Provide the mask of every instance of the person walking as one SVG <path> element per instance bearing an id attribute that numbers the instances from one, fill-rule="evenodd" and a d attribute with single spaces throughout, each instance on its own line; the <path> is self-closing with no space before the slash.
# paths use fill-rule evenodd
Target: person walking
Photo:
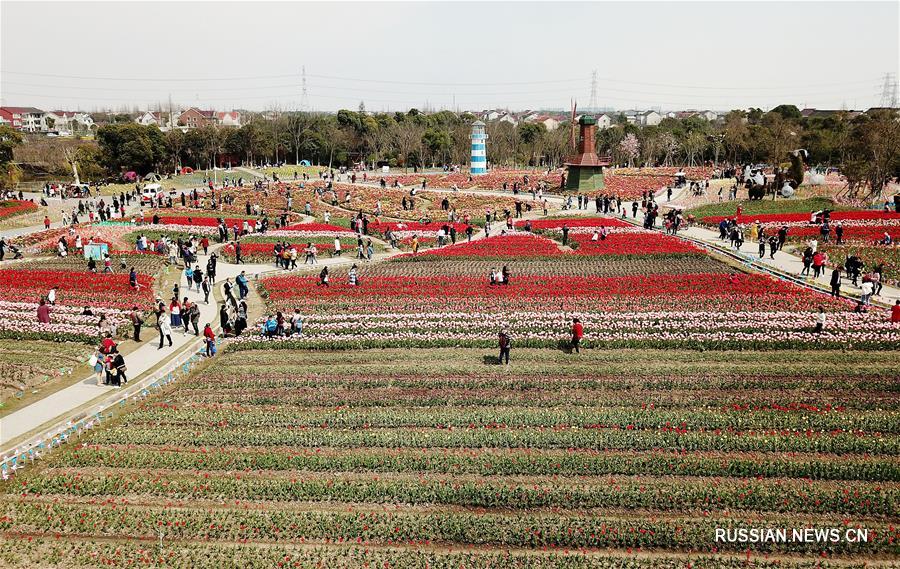
<path id="1" fill-rule="evenodd" d="M 841 268 L 838 266 L 832 271 L 830 285 L 831 283 L 831 296 L 836 298 L 840 298 L 841 280 Z"/>
<path id="2" fill-rule="evenodd" d="M 201 289 L 204 295 L 204 303 L 209 305 L 209 295 L 211 291 L 211 288 L 208 277 L 204 275 L 201 285 Z"/>
<path id="3" fill-rule="evenodd" d="M 334 240 L 334 247 L 332 256 L 337 256 L 337 257 L 341 256 L 341 242 L 340 237 L 335 237 Z"/>
<path id="4" fill-rule="evenodd" d="M 201 315 L 199 307 L 196 302 L 191 304 L 190 309 L 188 313 L 188 317 L 191 325 L 193 329 L 195 336 L 199 336 L 199 320 Z M 187 331 L 187 324 L 185 328 Z"/>
<path id="5" fill-rule="evenodd" d="M 182 315 L 183 333 L 187 334 L 190 324 L 190 312 L 192 304 L 187 296 L 184 296 L 182 304 Z"/>
<path id="6" fill-rule="evenodd" d="M 133 340 L 136 342 L 141 342 L 140 335 L 142 326 L 144 322 L 141 311 L 140 311 L 138 306 L 134 305 L 130 314 L 129 318 L 133 326 Z"/>
<path id="7" fill-rule="evenodd" d="M 778 240 L 775 235 L 771 235 L 768 239 L 769 246 L 770 252 L 769 258 L 774 260 L 774 255 L 777 251 L 779 246 Z"/>
<path id="8" fill-rule="evenodd" d="M 813 274 L 813 278 L 818 278 L 821 274 L 824 263 L 824 253 L 818 250 L 813 256 L 812 260 Z"/>
<path id="9" fill-rule="evenodd" d="M 207 262 L 207 267 L 206 274 L 209 280 L 210 284 L 214 284 L 216 275 L 217 256 L 214 252 L 210 257 Z"/>
<path id="10" fill-rule="evenodd" d="M 168 340 L 169 347 L 173 346 L 171 335 L 172 333 L 172 329 L 170 321 L 162 315 L 157 322 L 157 328 L 159 332 L 159 341 L 158 350 L 162 349 L 164 344 L 164 340 Z"/>
<path id="11" fill-rule="evenodd" d="M 506 365 L 509 365 L 510 352 L 511 346 L 511 339 L 507 333 L 506 328 L 500 330 L 498 335 L 499 357 L 498 364 L 503 364 L 505 358 Z"/>
<path id="12" fill-rule="evenodd" d="M 226 298 L 232 305 L 236 305 L 237 302 L 233 295 L 233 286 L 231 283 L 229 278 L 226 278 L 223 288 Z"/>
<path id="13" fill-rule="evenodd" d="M 800 276 L 808 276 L 812 264 L 813 256 L 813 252 L 811 247 L 807 247 L 804 251 L 802 255 L 802 260 L 803 268 L 800 273 Z"/>
<path id="14" fill-rule="evenodd" d="M 204 279 L 203 271 L 198 263 L 193 270 L 193 280 L 198 292 L 200 292 L 202 283 Z"/>
<path id="15" fill-rule="evenodd" d="M 241 301 L 248 296 L 249 290 L 248 281 L 244 271 L 240 271 L 242 272 L 236 277 L 236 282 L 239 288 L 239 294 Z"/>
<path id="16" fill-rule="evenodd" d="M 573 318 L 572 331 L 572 350 L 576 353 L 580 353 L 580 344 L 583 337 L 583 326 L 578 317 Z"/>
<path id="17" fill-rule="evenodd" d="M 126 375 L 127 367 L 123 356 L 118 350 L 114 348 L 112 358 L 111 366 L 115 371 L 115 375 L 118 387 L 122 387 L 128 380 Z"/>

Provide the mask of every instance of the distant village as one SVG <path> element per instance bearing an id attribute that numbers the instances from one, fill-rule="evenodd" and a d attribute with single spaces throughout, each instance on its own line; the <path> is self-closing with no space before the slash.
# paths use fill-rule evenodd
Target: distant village
<path id="1" fill-rule="evenodd" d="M 2 106 L 0 110 L 0 125 L 5 124 L 21 132 L 54 136 L 88 136 L 100 126 L 109 122 L 122 122 L 124 117 L 142 125 L 155 125 L 165 132 L 174 128 L 185 132 L 192 129 L 209 126 L 220 127 L 241 127 L 243 117 L 256 116 L 266 119 L 274 118 L 274 112 L 228 111 L 205 110 L 193 107 L 171 111 L 93 112 L 56 110 L 48 111 L 33 107 Z M 655 110 L 625 110 L 581 113 L 576 115 L 576 120 L 585 114 L 595 116 L 599 130 L 625 123 L 640 126 L 656 126 L 666 118 L 684 119 L 692 117 L 698 117 L 710 122 L 721 120 L 728 113 L 709 110 L 688 110 L 663 112 Z M 515 126 L 521 123 L 540 123 L 550 132 L 571 119 L 571 114 L 560 111 L 489 109 L 470 113 L 486 122 L 505 122 Z M 842 113 L 851 118 L 863 113 L 863 111 L 806 108 L 801 110 L 802 116 L 820 118 Z"/>

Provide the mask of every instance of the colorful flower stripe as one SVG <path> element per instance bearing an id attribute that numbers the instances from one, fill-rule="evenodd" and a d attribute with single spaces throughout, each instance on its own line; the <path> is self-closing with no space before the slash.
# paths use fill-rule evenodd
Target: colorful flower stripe
<path id="1" fill-rule="evenodd" d="M 470 242 L 466 242 L 425 252 L 414 258 L 427 260 L 441 258 L 490 258 L 494 257 L 511 258 L 546 257 L 564 255 L 555 242 L 549 239 L 526 233 L 519 233 L 515 234 L 502 235 Z M 409 260 L 410 256 L 401 256 L 396 259 Z"/>
<path id="2" fill-rule="evenodd" d="M 57 286 L 57 304 L 80 306 L 121 308 L 127 310 L 134 306 L 148 307 L 153 302 L 153 277 L 138 273 L 139 288 L 135 290 L 130 286 L 128 274 L 101 273 L 81 273 L 69 271 L 60 271 L 17 269 L 2 269 L 0 273 L 0 296 L 4 301 L 25 302 L 36 302 L 40 297 L 46 296 L 52 286 Z"/>
<path id="3" fill-rule="evenodd" d="M 878 225 L 864 226 L 854 225 L 852 226 L 844 226 L 842 237 L 843 240 L 876 241 L 883 239 L 886 233 L 890 235 L 894 243 L 900 240 L 900 225 Z M 820 226 L 816 225 L 796 227 L 789 228 L 788 233 L 788 238 L 816 237 L 821 236 Z M 829 235 L 832 240 L 836 239 L 835 227 L 832 225 Z M 778 231 L 773 228 L 772 231 Z"/>
<path id="4" fill-rule="evenodd" d="M 605 239 L 592 240 L 593 234 L 577 233 L 569 236 L 570 241 L 579 244 L 574 253 L 581 255 L 668 255 L 691 254 L 705 254 L 702 250 L 688 242 L 674 237 L 662 235 L 650 232 L 619 232 L 608 234 Z"/>
<path id="5" fill-rule="evenodd" d="M 0 220 L 10 218 L 22 214 L 34 212 L 38 210 L 38 205 L 31 201 L 9 200 L 0 201 Z"/>
<path id="6" fill-rule="evenodd" d="M 330 224 L 318 223 L 299 223 L 283 227 L 280 231 L 297 231 L 307 233 L 354 233 L 348 228 Z"/>
<path id="7" fill-rule="evenodd" d="M 207 217 L 186 215 L 184 216 L 172 216 L 164 215 L 159 217 L 159 225 L 180 225 L 204 227 L 216 227 L 219 223 L 217 217 Z M 257 220 L 256 218 L 248 218 L 223 218 L 228 229 L 232 229 L 235 225 L 242 226 L 246 220 L 251 228 L 255 227 Z M 149 222 L 152 218 L 152 214 L 145 216 L 145 220 Z"/>
<path id="8" fill-rule="evenodd" d="M 577 218 L 555 218 L 532 220 L 531 223 L 532 230 L 559 229 L 565 226 L 572 228 L 586 227 L 595 228 L 603 227 L 612 228 L 634 227 L 635 225 L 617 218 L 607 217 L 581 217 Z M 527 222 L 523 220 L 519 220 L 514 224 L 518 228 L 524 227 Z"/>
<path id="9" fill-rule="evenodd" d="M 711 216 L 700 218 L 703 223 L 716 225 L 724 219 L 736 219 L 740 223 L 752 223 L 756 221 L 763 223 L 798 222 L 809 222 L 811 217 L 811 213 L 752 214 L 744 214 L 740 216 Z M 868 221 L 882 221 L 896 219 L 900 219 L 900 213 L 869 210 L 853 210 L 849 211 L 831 211 L 830 218 L 833 224 L 837 221 L 845 220 Z"/>
<path id="10" fill-rule="evenodd" d="M 414 300 L 434 298 L 463 298 L 470 297 L 532 299 L 538 298 L 577 297 L 607 298 L 624 297 L 652 297 L 663 296 L 688 300 L 712 297 L 756 297 L 767 295 L 802 298 L 812 301 L 826 299 L 812 292 L 766 276 L 753 274 L 694 274 L 690 275 L 661 275 L 605 278 L 591 277 L 576 277 L 531 276 L 520 278 L 512 277 L 512 284 L 507 286 L 490 286 L 485 278 L 436 276 L 432 277 L 380 277 L 366 280 L 365 286 L 355 287 L 338 283 L 326 288 L 317 287 L 317 278 L 301 276 L 272 277 L 262 281 L 272 302 L 299 296 L 314 299 L 332 298 L 405 297 Z"/>

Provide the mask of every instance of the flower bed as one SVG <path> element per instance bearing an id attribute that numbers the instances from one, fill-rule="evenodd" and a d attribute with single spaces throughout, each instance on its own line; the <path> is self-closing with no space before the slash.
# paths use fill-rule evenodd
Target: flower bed
<path id="1" fill-rule="evenodd" d="M 455 245 L 432 250 L 415 256 L 401 256 L 394 259 L 401 260 L 417 259 L 422 260 L 430 260 L 442 258 L 511 258 L 534 257 L 550 257 L 564 254 L 553 241 L 542 237 L 526 233 L 500 235 L 470 242 L 459 242 Z"/>
<path id="2" fill-rule="evenodd" d="M 139 289 L 135 290 L 129 284 L 129 274 L 101 273 L 80 273 L 69 271 L 41 270 L 25 269 L 0 269 L 0 300 L 18 302 L 36 302 L 48 293 L 51 287 L 57 286 L 57 304 L 80 307 L 88 306 L 129 310 L 135 305 L 145 308 L 151 306 L 153 299 L 153 277 L 143 274 L 138 274 Z"/>
<path id="3" fill-rule="evenodd" d="M 156 212 L 158 214 L 162 213 L 159 218 L 159 225 L 172 225 L 185 226 L 208 227 L 217 227 L 219 223 L 219 218 L 187 214 L 183 215 L 166 215 L 164 211 Z M 258 219 L 251 217 L 229 217 L 224 219 L 227 228 L 231 230 L 235 225 L 242 226 L 244 221 L 248 223 L 251 229 L 255 228 Z M 146 215 L 145 219 L 148 223 L 152 220 L 153 214 Z"/>
<path id="4" fill-rule="evenodd" d="M 24 340 L 40 339 L 61 342 L 73 342 L 96 343 L 99 337 L 98 323 L 100 314 L 106 316 L 109 327 L 114 331 L 125 328 L 129 323 L 129 310 L 106 307 L 99 309 L 94 308 L 94 316 L 81 316 L 83 306 L 71 306 L 59 305 L 52 307 L 50 324 L 37 322 L 36 314 L 38 306 L 37 302 L 13 302 L 0 300 L 0 337 Z"/>
<path id="5" fill-rule="evenodd" d="M 349 228 L 330 224 L 318 223 L 299 223 L 285 226 L 278 231 L 291 231 L 302 232 L 310 234 L 322 234 L 353 233 Z"/>
<path id="6" fill-rule="evenodd" d="M 811 212 L 805 213 L 750 214 L 725 216 L 709 216 L 701 218 L 701 222 L 712 225 L 716 225 L 724 219 L 736 219 L 740 223 L 751 223 L 757 221 L 761 223 L 810 223 Z M 830 215 L 832 226 L 838 221 L 855 221 L 874 222 L 894 220 L 900 220 L 900 213 L 869 210 L 852 210 L 850 211 L 833 211 Z"/>
<path id="7" fill-rule="evenodd" d="M 35 212 L 38 210 L 38 205 L 31 201 L 19 200 L 0 200 L 0 220 L 8 219 L 15 216 Z"/>
<path id="8" fill-rule="evenodd" d="M 648 231 L 627 231 L 609 233 L 605 239 L 592 240 L 593 234 L 575 233 L 569 236 L 570 244 L 578 255 L 653 255 L 662 256 L 704 254 L 702 250 L 688 242 L 677 238 Z"/>
<path id="9" fill-rule="evenodd" d="M 276 238 L 264 242 L 241 240 L 241 253 L 243 262 L 260 263 L 274 263 L 274 247 L 276 243 L 284 243 Z M 310 241 L 299 241 L 289 242 L 289 246 L 295 247 L 297 251 L 297 261 L 302 264 L 305 258 L 305 251 L 308 243 L 312 243 L 316 246 L 319 256 L 331 254 L 334 248 L 334 241 L 310 238 Z M 229 243 L 222 248 L 222 254 L 228 262 L 234 262 L 235 246 Z M 342 249 L 345 253 L 350 251 L 355 252 L 357 242 L 353 239 L 341 239 Z"/>
<path id="10" fill-rule="evenodd" d="M 892 354 L 843 352 L 727 353 L 631 350 L 570 354 L 514 346 L 512 364 L 500 373 L 481 349 L 359 351 L 226 351 L 185 381 L 179 381 L 160 396 L 117 413 L 116 423 L 91 430 L 75 443 L 28 466 L 0 488 L 0 531 L 15 538 L 15 548 L 0 549 L 8 566 L 34 566 L 65 557 L 67 566 L 158 566 L 223 567 L 238 559 L 244 566 L 415 567 L 642 569 L 690 565 L 699 569 L 739 569 L 751 565 L 763 569 L 806 569 L 823 565 L 822 554 L 852 556 L 855 563 L 896 559 L 898 529 L 892 524 L 900 476 L 894 457 L 900 449 L 896 398 L 883 397 L 900 369 Z M 778 527 L 862 527 L 871 531 L 865 545 L 813 541 L 753 544 L 709 543 L 716 527 L 745 527 L 748 519 Z M 147 545 L 161 535 L 168 540 L 164 555 Z"/>
<path id="11" fill-rule="evenodd" d="M 579 217 L 577 218 L 552 218 L 532 220 L 531 225 L 533 231 L 552 229 L 561 229 L 564 225 L 571 229 L 584 227 L 593 228 L 605 227 L 610 228 L 631 228 L 635 225 L 617 218 L 607 217 Z M 522 220 L 518 220 L 514 225 L 518 228 L 525 227 L 526 221 Z"/>
<path id="12" fill-rule="evenodd" d="M 852 255 L 858 256 L 865 264 L 867 270 L 878 264 L 883 264 L 884 268 L 883 277 L 885 284 L 900 285 L 900 246 L 884 246 L 869 244 L 853 243 L 848 245 L 820 244 L 820 249 L 827 253 L 830 261 L 837 265 L 843 266 L 847 258 Z"/>

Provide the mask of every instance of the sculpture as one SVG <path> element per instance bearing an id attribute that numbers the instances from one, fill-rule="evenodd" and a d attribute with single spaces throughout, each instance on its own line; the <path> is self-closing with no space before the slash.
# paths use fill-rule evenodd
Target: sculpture
<path id="1" fill-rule="evenodd" d="M 805 161 L 809 153 L 804 149 L 798 149 L 790 152 L 790 166 L 785 170 L 779 167 L 775 167 L 775 175 L 771 187 L 760 171 L 756 171 L 752 176 L 745 175 L 745 185 L 748 190 L 748 196 L 750 200 L 762 200 L 771 189 L 773 195 L 777 190 L 784 197 L 791 197 L 804 180 L 805 168 Z M 748 166 L 745 172 L 750 171 Z"/>

